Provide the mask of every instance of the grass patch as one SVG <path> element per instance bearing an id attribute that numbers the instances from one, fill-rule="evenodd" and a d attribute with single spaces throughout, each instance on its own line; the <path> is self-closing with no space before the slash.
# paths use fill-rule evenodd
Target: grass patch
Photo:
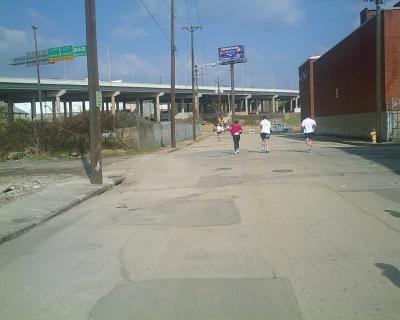
<path id="1" fill-rule="evenodd" d="M 146 148 L 141 150 L 133 149 L 134 148 L 128 149 L 103 149 L 102 152 L 102 157 L 105 158 L 120 156 L 132 156 L 142 154 L 152 153 L 160 150 L 160 147 L 154 147 L 150 148 Z"/>

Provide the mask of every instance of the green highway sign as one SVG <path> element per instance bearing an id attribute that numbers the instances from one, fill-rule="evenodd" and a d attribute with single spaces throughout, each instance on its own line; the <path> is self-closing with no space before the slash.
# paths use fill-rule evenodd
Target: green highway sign
<path id="1" fill-rule="evenodd" d="M 54 58 L 60 57 L 61 56 L 60 47 L 57 47 L 53 48 L 49 48 L 47 49 L 48 53 L 48 57 L 49 59 Z"/>
<path id="2" fill-rule="evenodd" d="M 79 46 L 74 46 L 73 49 L 73 55 L 74 57 L 83 56 L 87 56 L 87 50 L 86 45 L 81 45 Z"/>
<path id="3" fill-rule="evenodd" d="M 44 64 L 73 60 L 76 57 L 87 56 L 87 49 L 86 45 L 80 45 L 76 46 L 68 45 L 66 46 L 56 47 L 40 50 L 37 52 L 39 64 L 43 65 Z M 32 66 L 36 65 L 36 50 L 31 52 L 27 52 L 25 56 L 18 57 L 11 59 L 9 65 L 21 65 Z"/>
<path id="4" fill-rule="evenodd" d="M 69 46 L 64 46 L 60 47 L 60 52 L 62 57 L 71 56 L 73 55 L 73 46 L 71 45 L 67 45 Z"/>
<path id="5" fill-rule="evenodd" d="M 100 91 L 96 91 L 96 107 L 101 108 L 103 103 L 102 96 L 102 92 Z"/>

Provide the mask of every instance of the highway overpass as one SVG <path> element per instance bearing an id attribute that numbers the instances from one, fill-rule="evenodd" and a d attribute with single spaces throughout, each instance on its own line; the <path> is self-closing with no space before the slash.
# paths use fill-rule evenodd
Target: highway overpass
<path id="1" fill-rule="evenodd" d="M 160 110 L 166 109 L 170 102 L 170 84 L 132 83 L 128 82 L 100 81 L 100 90 L 103 95 L 103 110 L 115 112 L 123 110 L 140 112 L 143 116 L 143 105 L 150 102 L 154 108 L 155 119 L 160 119 Z M 298 104 L 299 90 L 252 88 L 235 87 L 235 95 L 236 113 L 251 114 L 263 112 L 273 113 L 294 111 Z M 65 115 L 68 111 L 72 114 L 72 102 L 81 102 L 83 112 L 88 109 L 88 80 L 75 80 L 41 79 L 42 100 L 50 103 L 54 116 L 60 116 L 63 105 Z M 38 90 L 37 79 L 28 78 L 0 77 L 0 100 L 10 105 L 17 103 L 32 103 L 33 117 L 37 115 Z M 229 101 L 231 91 L 230 87 L 220 87 L 219 93 L 217 86 L 198 86 L 198 103 L 200 113 L 213 112 L 213 106 L 219 103 L 226 114 L 232 111 Z M 190 112 L 192 99 L 191 86 L 176 85 L 176 98 L 177 112 Z"/>

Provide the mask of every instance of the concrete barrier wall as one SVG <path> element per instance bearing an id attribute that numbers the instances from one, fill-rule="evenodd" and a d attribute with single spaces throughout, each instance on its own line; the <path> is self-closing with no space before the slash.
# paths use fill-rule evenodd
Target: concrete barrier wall
<path id="1" fill-rule="evenodd" d="M 140 150 L 163 146 L 167 146 L 171 144 L 171 122 L 151 123 L 141 121 L 136 123 L 136 126 L 132 127 L 117 129 L 113 137 L 117 141 L 123 143 L 126 147 Z M 175 130 L 176 142 L 191 139 L 192 139 L 192 124 L 176 124 Z M 201 134 L 201 126 L 197 124 L 196 132 L 198 136 Z"/>
<path id="2" fill-rule="evenodd" d="M 316 117 L 317 127 L 316 133 L 320 134 L 367 139 L 370 139 L 370 132 L 374 129 L 376 129 L 376 113 L 364 113 L 360 114 L 344 115 L 322 117 Z M 386 112 L 382 112 L 381 118 L 382 120 L 381 122 L 383 137 L 387 141 L 387 116 Z"/>

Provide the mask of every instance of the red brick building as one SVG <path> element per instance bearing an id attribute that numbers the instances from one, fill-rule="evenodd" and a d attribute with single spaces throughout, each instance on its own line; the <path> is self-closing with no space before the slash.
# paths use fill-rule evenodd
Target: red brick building
<path id="1" fill-rule="evenodd" d="M 377 127 L 376 79 L 376 18 L 375 13 L 367 10 L 361 13 L 361 26 L 334 47 L 320 57 L 312 57 L 299 67 L 300 104 L 302 109 L 302 118 L 309 114 L 317 120 L 318 133 L 352 137 L 368 138 L 371 131 Z M 382 50 L 382 103 L 381 115 L 382 140 L 387 140 L 398 137 L 399 133 L 400 70 L 400 7 L 386 10 L 382 10 Z"/>

